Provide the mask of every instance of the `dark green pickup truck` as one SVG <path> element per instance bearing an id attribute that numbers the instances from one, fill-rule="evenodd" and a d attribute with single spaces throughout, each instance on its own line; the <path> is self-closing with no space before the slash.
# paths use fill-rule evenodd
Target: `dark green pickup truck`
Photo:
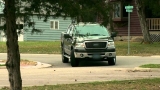
<path id="1" fill-rule="evenodd" d="M 62 62 L 64 63 L 68 63 L 70 59 L 70 62 L 72 67 L 75 67 L 79 65 L 79 61 L 83 60 L 104 61 L 108 61 L 108 64 L 111 65 L 115 65 L 116 63 L 116 51 L 113 38 L 114 37 L 116 36 L 116 33 L 110 33 L 105 27 L 98 25 L 100 24 L 85 23 L 87 24 L 80 23 L 78 24 L 73 24 L 69 25 L 68 29 L 64 32 L 61 33 L 61 40 L 62 58 Z"/>

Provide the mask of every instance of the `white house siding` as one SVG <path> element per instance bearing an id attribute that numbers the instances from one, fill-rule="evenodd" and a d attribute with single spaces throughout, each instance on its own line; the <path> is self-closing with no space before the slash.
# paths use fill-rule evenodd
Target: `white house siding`
<path id="1" fill-rule="evenodd" d="M 43 19 L 38 19 L 37 16 L 35 16 L 33 17 L 35 22 L 36 22 L 35 24 L 35 28 L 40 29 L 44 32 L 40 33 L 34 33 L 32 36 L 31 32 L 31 28 L 25 27 L 23 28 L 27 28 L 29 29 L 28 31 L 24 31 L 24 41 L 51 41 L 60 40 L 61 31 L 62 32 L 66 31 L 67 28 L 71 22 L 71 20 L 72 19 L 68 18 L 64 20 L 64 18 L 60 17 L 55 19 L 55 18 L 50 17 L 47 22 L 44 22 Z M 54 30 L 50 28 L 50 21 L 53 20 L 59 21 L 59 28 L 58 30 Z"/>
<path id="2" fill-rule="evenodd" d="M 3 15 L 4 4 L 3 4 L 2 0 L 0 0 L 0 15 Z M 0 31 L 0 41 L 6 41 L 6 37 L 4 35 L 3 31 Z M 18 38 L 18 41 L 23 41 L 23 34 L 20 34 Z M 3 23 L 0 16 L 0 21 L 1 23 L 0 24 L 3 25 L 4 25 L 4 21 Z M 24 23 L 22 22 L 21 22 L 19 23 Z"/>
<path id="3" fill-rule="evenodd" d="M 5 35 L 1 30 L 0 33 L 0 41 L 6 41 L 6 37 L 3 35 Z M 24 37 L 23 36 L 25 35 L 21 34 L 18 36 L 18 41 L 24 41 Z"/>
<path id="4" fill-rule="evenodd" d="M 6 39 L 5 35 L 3 31 L 0 31 L 0 41 L 6 41 Z M 18 41 L 24 41 L 24 37 L 23 36 L 25 35 L 21 34 L 19 35 L 18 36 Z M 1 18 L 0 16 L 0 21 L 2 23 L 0 23 L 2 27 L 4 24 L 4 23 L 1 19 Z M 22 22 L 17 20 L 18 21 L 15 23 L 19 24 L 17 23 L 22 24 L 24 23 Z M 23 31 L 23 30 L 22 29 L 22 31 Z M 18 32 L 18 31 L 17 30 L 17 32 Z"/>
<path id="5" fill-rule="evenodd" d="M 5 3 L 1 0 L 0 1 L 0 14 L 3 14 L 4 4 Z"/>

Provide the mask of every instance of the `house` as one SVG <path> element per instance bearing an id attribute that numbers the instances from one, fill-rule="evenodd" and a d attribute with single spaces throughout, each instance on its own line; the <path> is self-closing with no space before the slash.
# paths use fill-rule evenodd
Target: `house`
<path id="1" fill-rule="evenodd" d="M 23 27 L 29 29 L 26 31 L 24 31 L 24 41 L 49 41 L 60 40 L 61 32 L 67 31 L 66 30 L 67 28 L 71 22 L 71 20 L 72 19 L 68 18 L 65 19 L 61 17 L 57 18 L 51 18 L 53 17 L 48 18 L 48 21 L 46 22 L 43 21 L 43 19 L 38 19 L 36 15 L 32 17 L 34 18 L 33 19 L 35 22 L 35 28 L 43 30 L 42 31 L 42 33 L 33 33 L 32 35 L 31 30 L 33 28 Z"/>
<path id="2" fill-rule="evenodd" d="M 51 41 L 60 40 L 61 32 L 67 31 L 66 30 L 67 28 L 71 22 L 71 20 L 72 19 L 68 18 L 65 19 L 61 17 L 57 18 L 52 18 L 50 17 L 47 22 L 45 22 L 41 19 L 38 19 L 37 16 L 33 16 L 33 20 L 35 21 L 35 28 L 42 30 L 42 32 L 40 33 L 35 33 L 37 32 L 33 33 L 31 32 L 32 28 L 30 28 L 27 26 L 22 28 L 28 29 L 27 31 L 23 30 L 22 29 L 23 34 L 20 34 L 18 38 L 18 41 Z M 6 41 L 6 37 L 5 39 L 3 31 L 0 31 L 0 41 Z M 23 25 L 23 22 L 19 23 Z M 2 22 L 2 19 L 1 20 Z"/>
<path id="3" fill-rule="evenodd" d="M 135 4 L 135 0 L 108 0 L 113 3 L 115 4 L 113 4 L 114 10 L 112 18 L 114 27 L 114 30 L 118 32 L 118 34 L 116 38 L 119 40 L 122 40 L 127 39 L 128 33 L 128 14 L 125 9 L 125 5 L 126 6 L 130 5 L 134 7 L 133 10 L 134 11 L 130 13 L 130 33 L 131 39 L 140 39 L 141 41 L 142 36 L 142 32 L 139 19 L 137 12 L 136 6 Z M 158 18 L 151 17 L 151 14 L 150 16 L 146 13 L 147 16 L 146 17 L 147 24 L 148 26 L 152 41 L 160 41 L 160 17 Z"/>
<path id="4" fill-rule="evenodd" d="M 19 41 L 51 41 L 60 40 L 61 32 L 67 31 L 66 30 L 67 28 L 71 22 L 71 18 L 69 18 L 69 17 L 65 19 L 61 17 L 57 18 L 55 18 L 49 17 L 47 22 L 44 22 L 43 19 L 37 19 L 39 18 L 35 15 L 34 14 L 33 19 L 35 23 L 35 28 L 38 29 L 42 30 L 42 33 L 33 33 L 31 32 L 32 28 L 27 27 L 29 26 L 24 26 L 22 25 L 25 23 L 22 21 L 18 22 L 18 19 L 17 22 L 18 23 L 23 26 L 23 28 L 22 32 L 23 33 L 19 35 L 18 40 Z M 2 30 L 1 32 L 0 30 L 0 41 L 6 41 L 6 37 L 3 35 L 5 35 Z M 4 21 L 2 15 L 0 18 L 0 24 L 1 26 L 4 25 Z M 3 14 L 3 10 L 4 6 L 3 3 L 0 7 L 0 13 L 1 15 Z M 26 29 L 28 30 L 25 30 Z"/>
<path id="5" fill-rule="evenodd" d="M 32 28 L 30 28 L 27 26 L 23 27 L 23 28 L 28 30 L 24 31 L 26 30 L 22 30 L 22 34 L 19 35 L 18 40 L 21 41 L 49 41 L 60 40 L 61 31 L 62 32 L 66 31 L 67 28 L 71 22 L 71 20 L 72 19 L 68 18 L 65 19 L 61 17 L 57 18 L 54 18 L 50 17 L 47 22 L 44 22 L 43 19 L 38 19 L 36 15 L 32 17 L 34 18 L 33 19 L 35 23 L 35 28 L 38 29 L 42 30 L 42 32 L 40 33 L 35 33 L 37 32 L 33 33 L 31 32 Z M 5 39 L 4 34 L 1 30 L 0 39 L 0 41 L 6 41 L 6 37 Z M 19 23 L 23 25 L 23 22 Z"/>

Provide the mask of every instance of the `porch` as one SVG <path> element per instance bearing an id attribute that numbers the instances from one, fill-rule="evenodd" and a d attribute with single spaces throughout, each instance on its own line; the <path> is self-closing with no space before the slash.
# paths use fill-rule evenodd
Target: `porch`
<path id="1" fill-rule="evenodd" d="M 160 42 L 160 18 L 148 18 L 146 19 L 148 28 L 151 36 L 152 41 L 156 42 Z"/>

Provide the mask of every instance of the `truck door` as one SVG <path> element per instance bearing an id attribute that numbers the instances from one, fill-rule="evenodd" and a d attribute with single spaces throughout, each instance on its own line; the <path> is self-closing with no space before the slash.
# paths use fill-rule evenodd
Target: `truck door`
<path id="1" fill-rule="evenodd" d="M 68 38 L 68 50 L 67 54 L 69 54 L 70 56 L 72 46 L 73 38 L 73 30 L 74 30 L 73 27 L 75 26 L 71 26 L 70 29 L 70 30 L 69 34 L 72 38 Z"/>
<path id="2" fill-rule="evenodd" d="M 70 54 L 70 44 L 72 39 L 70 38 L 64 38 L 64 49 L 67 54 Z M 71 24 L 68 28 L 66 33 L 70 35 L 71 29 L 72 31 L 72 27 Z"/>

